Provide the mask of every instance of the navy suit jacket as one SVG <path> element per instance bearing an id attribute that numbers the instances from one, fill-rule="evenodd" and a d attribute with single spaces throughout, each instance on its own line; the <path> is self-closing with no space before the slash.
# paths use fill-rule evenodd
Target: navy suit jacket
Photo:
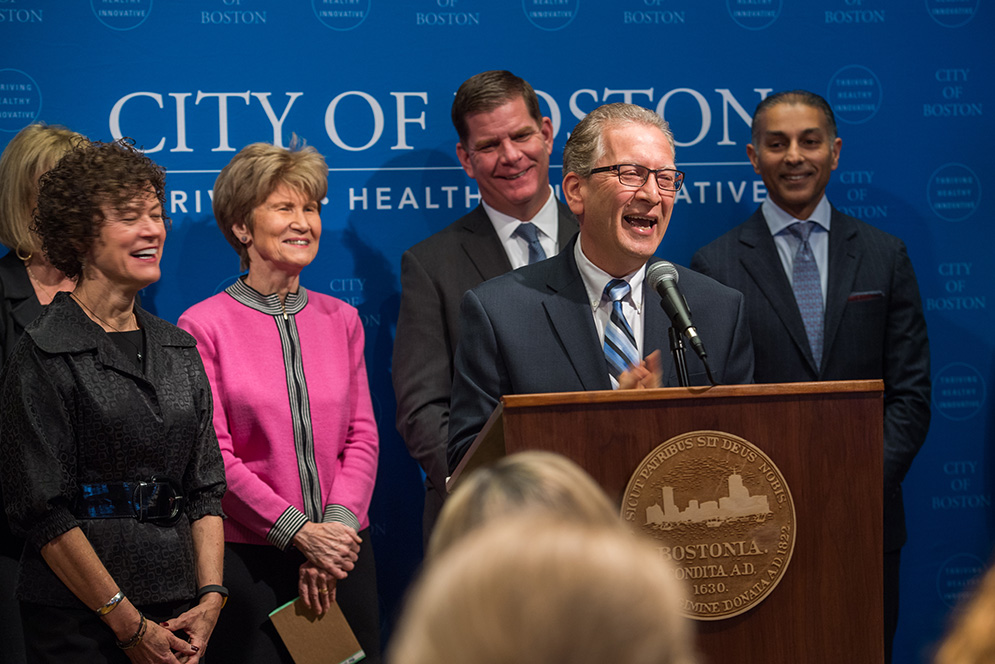
<path id="1" fill-rule="evenodd" d="M 410 453 L 426 472 L 429 492 L 438 493 L 427 498 L 426 518 L 434 521 L 430 503 L 440 507 L 447 475 L 446 448 L 453 370 L 453 359 L 460 334 L 459 305 L 464 293 L 482 282 L 510 271 L 512 265 L 482 204 L 463 217 L 404 252 L 401 262 L 402 297 L 393 350 L 392 379 L 397 401 L 396 425 Z M 578 228 L 576 219 L 562 202 L 558 202 L 558 247 L 565 247 Z"/>
<path id="2" fill-rule="evenodd" d="M 496 406 L 502 395 L 611 389 L 608 368 L 588 300 L 588 296 L 574 257 L 574 239 L 555 257 L 520 269 L 475 287 L 464 296 L 461 308 L 462 335 L 456 355 L 449 433 L 449 469 L 453 470 Z M 729 384 L 752 382 L 754 361 L 742 295 L 706 277 L 678 266 L 679 286 L 690 306 L 697 330 L 709 354 L 709 363 L 717 382 Z M 644 285 L 644 355 L 660 349 L 665 386 L 677 386 L 677 375 L 669 350 L 668 330 L 670 323 L 660 306 L 660 297 L 650 286 Z M 692 351 L 686 354 L 690 382 L 694 385 L 708 385 L 704 366 Z"/>
<path id="3" fill-rule="evenodd" d="M 901 483 L 926 436 L 930 419 L 930 366 L 927 333 L 917 281 L 903 241 L 834 209 L 830 221 L 828 283 L 824 324 L 824 349 L 821 367 L 814 364 L 798 306 L 761 210 L 757 210 L 747 221 L 696 252 L 691 267 L 745 294 L 756 359 L 755 376 L 757 383 L 869 379 L 885 380 L 884 416 L 884 532 L 886 552 L 900 549 L 906 538 Z"/>

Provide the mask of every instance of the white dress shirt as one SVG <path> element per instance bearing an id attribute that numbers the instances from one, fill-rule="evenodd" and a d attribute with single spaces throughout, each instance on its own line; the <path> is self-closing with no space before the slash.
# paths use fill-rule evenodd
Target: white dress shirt
<path id="1" fill-rule="evenodd" d="M 605 287 L 614 277 L 596 266 L 583 254 L 580 237 L 574 248 L 575 259 L 586 290 L 597 330 L 599 340 L 603 348 L 605 329 L 611 315 L 612 303 L 604 294 Z M 621 277 L 630 284 L 630 293 L 621 300 L 623 313 L 633 333 L 639 358 L 644 358 L 643 343 L 644 336 L 643 323 L 643 284 L 645 277 L 645 265 L 634 272 Z"/>
<path id="2" fill-rule="evenodd" d="M 801 220 L 794 217 L 779 207 L 768 198 L 762 203 L 762 212 L 774 241 L 790 285 L 793 280 L 793 261 L 801 241 L 787 229 L 792 224 L 803 221 L 814 221 L 815 225 L 809 237 L 809 241 L 819 272 L 823 301 L 825 302 L 828 290 L 828 260 L 831 207 L 825 193 L 809 219 Z"/>
<path id="3" fill-rule="evenodd" d="M 520 220 L 500 212 L 482 201 L 483 206 L 504 248 L 513 270 L 528 264 L 529 252 L 528 244 L 524 239 L 514 234 L 521 222 L 531 222 L 536 228 L 539 241 L 548 258 L 558 254 L 558 208 L 552 187 L 550 187 L 548 199 L 538 213 L 530 220 Z"/>

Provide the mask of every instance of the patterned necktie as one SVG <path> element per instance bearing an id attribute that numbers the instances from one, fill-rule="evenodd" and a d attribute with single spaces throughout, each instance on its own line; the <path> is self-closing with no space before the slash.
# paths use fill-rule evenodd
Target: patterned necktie
<path id="1" fill-rule="evenodd" d="M 528 264 L 532 264 L 545 259 L 547 257 L 543 248 L 539 241 L 536 227 L 531 222 L 522 222 L 514 232 L 513 235 L 520 237 L 528 243 L 529 253 Z"/>
<path id="2" fill-rule="evenodd" d="M 604 293 L 612 303 L 612 310 L 609 321 L 605 328 L 604 341 L 604 350 L 609 370 L 612 388 L 617 390 L 619 376 L 631 366 L 638 363 L 638 355 L 634 335 L 622 311 L 621 301 L 630 291 L 630 285 L 623 279 L 613 279 L 606 285 Z"/>
<path id="3" fill-rule="evenodd" d="M 812 353 L 816 366 L 820 366 L 823 352 L 824 318 L 824 306 L 819 271 L 808 239 L 815 226 L 815 222 L 797 222 L 786 229 L 800 241 L 793 261 L 792 284 L 794 293 L 804 324 Z"/>

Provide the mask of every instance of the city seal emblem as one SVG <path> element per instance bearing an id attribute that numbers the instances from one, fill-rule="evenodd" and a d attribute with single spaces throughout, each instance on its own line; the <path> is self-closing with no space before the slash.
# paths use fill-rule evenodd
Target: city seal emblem
<path id="1" fill-rule="evenodd" d="M 675 575 L 686 583 L 689 595 L 682 608 L 686 616 L 699 620 L 721 620 L 745 613 L 768 597 L 784 576 L 790 562 L 796 538 L 796 514 L 790 490 L 780 470 L 762 450 L 737 435 L 716 431 L 694 431 L 669 439 L 646 456 L 630 478 L 622 500 L 622 517 L 633 530 L 657 540 L 659 555 L 674 565 Z"/>

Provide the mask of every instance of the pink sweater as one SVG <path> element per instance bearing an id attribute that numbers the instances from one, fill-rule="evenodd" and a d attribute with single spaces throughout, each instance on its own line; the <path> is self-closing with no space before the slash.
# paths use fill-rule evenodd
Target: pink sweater
<path id="1" fill-rule="evenodd" d="M 213 391 L 215 428 L 226 467 L 228 490 L 223 500 L 226 541 L 242 543 L 273 544 L 284 550 L 306 521 L 339 521 L 360 530 L 368 526 L 368 510 L 377 470 L 378 436 L 369 391 L 364 358 L 364 333 L 356 309 L 332 297 L 304 290 L 288 295 L 283 309 L 277 296 L 262 296 L 239 280 L 225 291 L 189 308 L 177 324 L 195 337 Z"/>

